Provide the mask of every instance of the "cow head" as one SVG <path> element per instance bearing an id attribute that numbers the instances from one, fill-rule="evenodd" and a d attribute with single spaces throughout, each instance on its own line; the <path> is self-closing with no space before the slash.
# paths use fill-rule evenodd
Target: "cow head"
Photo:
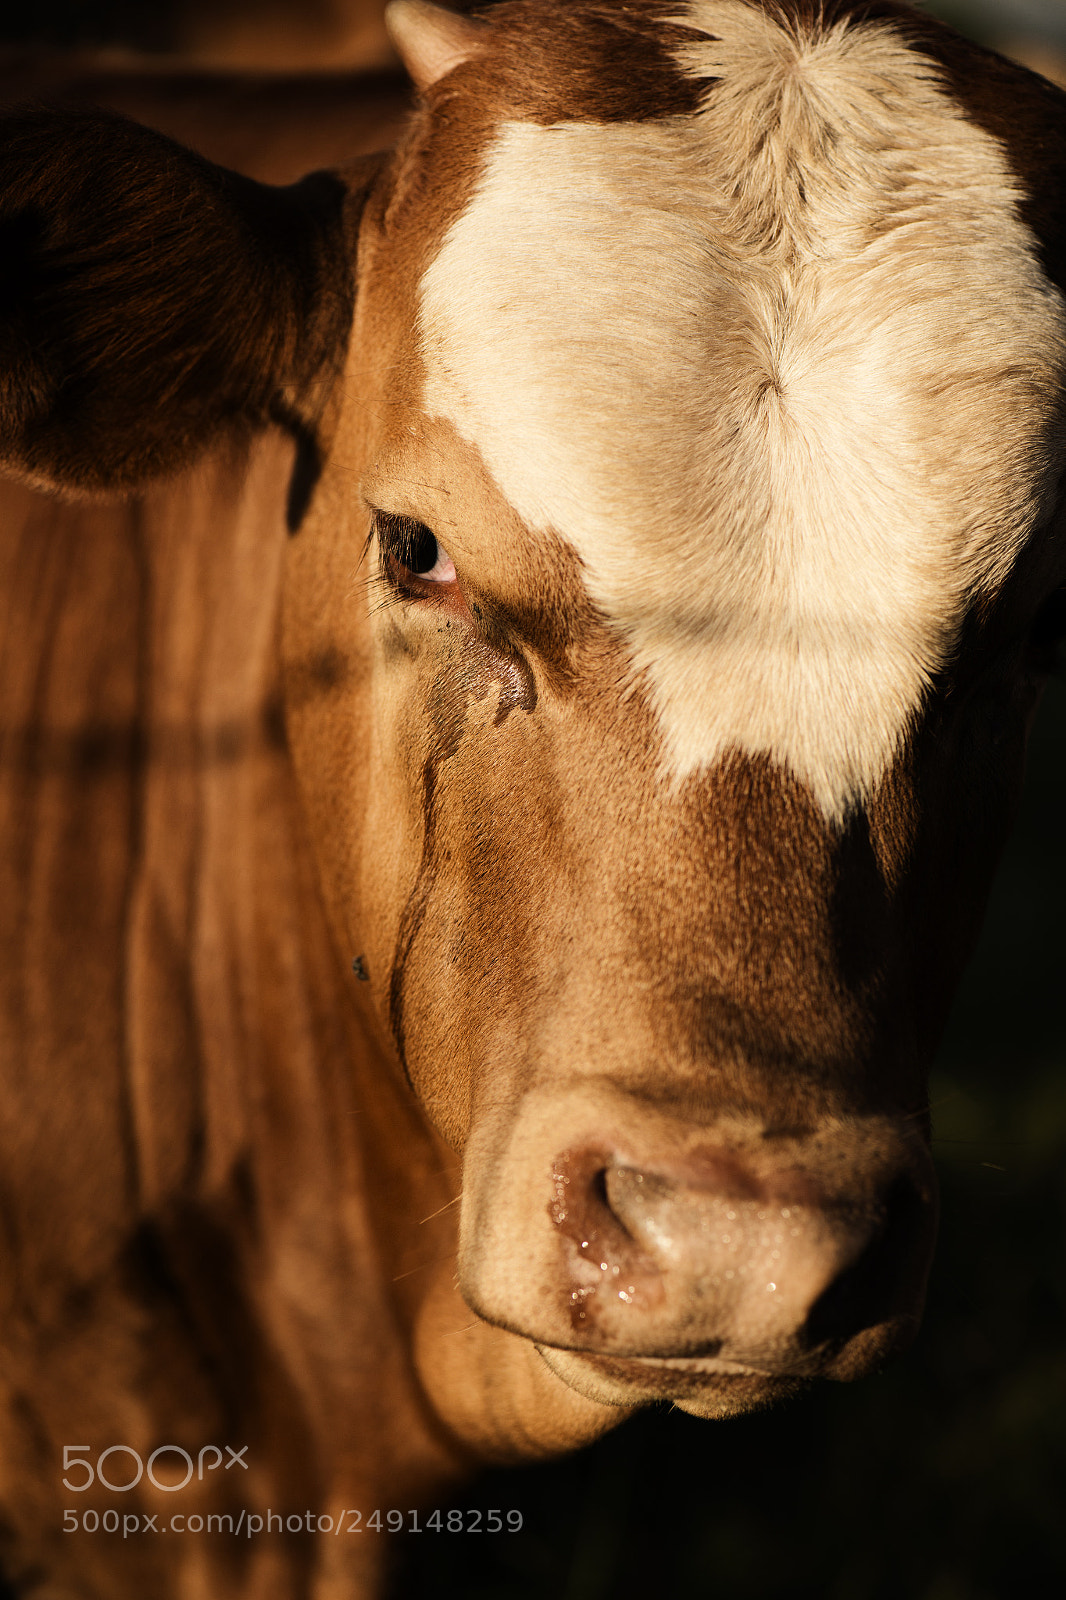
<path id="1" fill-rule="evenodd" d="M 174 464 L 230 418 L 283 421 L 302 443 L 283 623 L 290 737 L 337 935 L 365 972 L 381 1033 L 436 1127 L 464 1154 L 460 1286 L 474 1311 L 535 1342 L 558 1375 L 589 1397 L 626 1404 L 665 1396 L 702 1415 L 767 1401 L 810 1376 L 856 1377 L 916 1328 L 936 1222 L 924 1077 L 1012 810 L 1066 562 L 1059 509 L 1066 326 L 1056 214 L 1066 169 L 1062 96 L 887 0 L 645 0 L 622 7 L 514 0 L 478 23 L 403 0 L 392 23 L 423 99 L 399 150 L 347 177 L 270 197 L 148 137 L 138 159 L 172 228 L 170 265 L 197 250 L 224 291 L 180 292 L 167 319 L 103 338 L 78 297 L 89 209 L 70 272 L 20 300 L 15 333 L 59 309 L 63 339 L 24 340 L 8 360 L 10 460 L 39 478 L 94 487 Z M 120 183 L 106 266 L 118 283 L 138 193 Z M 189 199 L 169 211 L 159 193 L 177 170 L 206 214 L 188 239 Z M 57 170 L 34 191 L 37 218 L 60 192 Z M 76 352 L 75 378 L 50 376 L 59 346 Z M 142 252 L 161 284 L 169 257 Z"/>

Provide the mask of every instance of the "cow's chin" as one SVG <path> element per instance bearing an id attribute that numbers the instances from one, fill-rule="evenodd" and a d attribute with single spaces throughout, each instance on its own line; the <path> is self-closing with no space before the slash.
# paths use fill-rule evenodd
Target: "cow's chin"
<path id="1" fill-rule="evenodd" d="M 918 1316 L 903 1315 L 861 1331 L 841 1346 L 814 1351 L 785 1371 L 718 1357 L 661 1357 L 594 1354 L 538 1343 L 536 1349 L 549 1368 L 575 1391 L 601 1404 L 634 1407 L 665 1400 L 696 1416 L 717 1419 L 763 1408 L 793 1396 L 816 1380 L 853 1382 L 880 1368 L 886 1359 L 911 1345 L 918 1326 Z"/>
<path id="2" fill-rule="evenodd" d="M 601 1404 L 633 1408 L 665 1400 L 693 1415 L 710 1419 L 723 1418 L 757 1410 L 793 1396 L 810 1381 L 800 1377 L 771 1374 L 713 1359 L 628 1358 L 594 1355 L 538 1344 L 537 1351 L 553 1373 L 579 1394 Z"/>

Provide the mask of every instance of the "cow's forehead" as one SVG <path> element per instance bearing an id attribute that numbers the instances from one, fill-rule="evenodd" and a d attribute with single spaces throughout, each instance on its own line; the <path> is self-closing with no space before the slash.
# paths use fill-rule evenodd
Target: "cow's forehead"
<path id="1" fill-rule="evenodd" d="M 1058 413 L 1066 318 L 1017 209 L 1018 189 L 999 143 L 967 119 L 938 82 L 936 69 L 884 23 L 788 30 L 739 0 L 693 0 L 676 19 L 699 31 L 673 50 L 686 73 L 709 82 L 700 111 L 646 122 L 504 122 L 495 129 L 472 198 L 448 229 L 420 287 L 426 408 L 475 444 L 503 493 L 530 527 L 553 532 L 577 548 L 595 601 L 627 637 L 661 720 L 665 767 L 681 778 L 733 749 L 769 754 L 805 782 L 830 818 L 875 788 L 948 651 L 974 592 L 995 589 L 1048 507 L 1059 476 Z"/>

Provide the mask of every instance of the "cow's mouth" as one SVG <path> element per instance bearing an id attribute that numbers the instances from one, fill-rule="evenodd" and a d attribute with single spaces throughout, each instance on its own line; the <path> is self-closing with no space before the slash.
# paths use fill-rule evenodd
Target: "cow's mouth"
<path id="1" fill-rule="evenodd" d="M 714 1357 L 629 1357 L 594 1354 L 540 1344 L 535 1346 L 552 1372 L 580 1394 L 601 1404 L 631 1407 L 667 1400 L 693 1414 L 705 1417 L 724 1417 L 758 1409 L 795 1394 L 811 1380 L 802 1374 L 775 1372 Z"/>

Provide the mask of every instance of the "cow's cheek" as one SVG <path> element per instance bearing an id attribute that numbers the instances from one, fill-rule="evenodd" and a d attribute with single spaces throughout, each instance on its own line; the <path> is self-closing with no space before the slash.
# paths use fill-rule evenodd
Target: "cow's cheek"
<path id="1" fill-rule="evenodd" d="M 565 912 L 556 892 L 558 843 L 551 837 L 550 764 L 542 747 L 537 712 L 507 707 L 506 684 L 492 680 L 484 691 L 467 676 L 462 695 L 462 721 L 444 732 L 436 720 L 429 754 L 419 776 L 424 800 L 418 875 L 411 877 L 401 914 L 391 976 L 394 1020 L 401 1020 L 408 1074 L 437 1128 L 459 1149 L 466 1143 L 472 1102 L 488 1087 L 494 1103 L 520 1095 L 529 1030 L 523 1023 L 533 997 L 543 999 L 543 943 L 563 945 Z"/>
<path id="2" fill-rule="evenodd" d="M 425 877 L 424 858 L 427 848 L 427 773 L 431 765 L 431 741 L 425 708 L 431 692 L 435 663 L 427 641 L 408 627 L 400 608 L 385 606 L 374 616 L 369 716 L 362 758 L 372 776 L 365 789 L 365 810 L 359 822 L 363 839 L 373 842 L 362 849 L 347 914 L 348 939 L 369 981 L 369 991 L 384 1035 L 393 1041 L 407 1077 L 404 1019 L 393 975 L 398 961 L 405 966 Z"/>
<path id="3" fill-rule="evenodd" d="M 995 871 L 1020 804 L 1028 728 L 1037 695 L 1021 676 L 997 693 L 975 694 L 950 718 L 945 716 L 922 731 L 919 749 L 922 823 L 914 860 L 911 894 L 911 933 L 907 948 L 912 961 L 912 1005 L 925 1056 L 931 1056 L 940 1038 L 958 984 L 980 932 Z"/>
<path id="4" fill-rule="evenodd" d="M 287 548 L 281 631 L 281 646 L 286 732 L 311 843 L 338 944 L 355 957 L 360 919 L 358 886 L 366 834 L 364 823 L 373 768 L 368 756 L 372 725 L 371 681 L 374 653 L 365 587 L 365 563 L 359 562 L 368 534 L 368 516 L 352 494 L 352 470 L 326 473 L 316 492 L 308 518 Z"/>

